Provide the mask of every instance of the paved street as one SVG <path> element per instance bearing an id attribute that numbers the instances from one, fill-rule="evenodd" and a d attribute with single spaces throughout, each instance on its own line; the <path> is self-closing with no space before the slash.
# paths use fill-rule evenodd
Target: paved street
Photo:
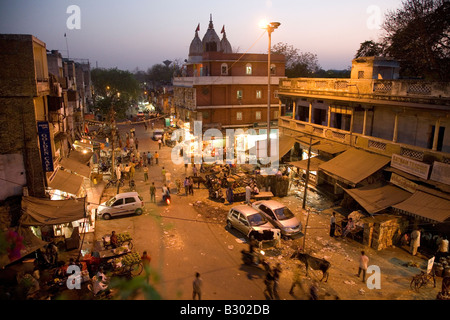
<path id="1" fill-rule="evenodd" d="M 142 216 L 116 218 L 108 221 L 97 220 L 95 236 L 97 240 L 114 230 L 118 233 L 129 232 L 134 240 L 135 249 L 140 253 L 147 249 L 152 258 L 151 265 L 162 278 L 155 285 L 165 299 L 191 299 L 193 281 L 195 272 L 199 272 L 204 280 L 204 299 L 227 300 L 258 300 L 265 299 L 262 273 L 258 273 L 253 269 L 247 269 L 241 265 L 240 250 L 248 247 L 242 236 L 234 231 L 228 231 L 225 227 L 224 216 L 230 205 L 213 202 L 208 199 L 208 191 L 203 185 L 198 189 L 194 188 L 194 196 L 176 195 L 172 194 L 172 202 L 169 207 L 161 202 L 161 189 L 163 182 L 161 171 L 163 166 L 172 173 L 172 182 L 179 178 L 183 182 L 185 175 L 184 165 L 174 165 L 170 159 L 171 148 L 167 147 L 158 150 L 157 142 L 151 140 L 151 128 L 147 132 L 143 126 L 135 126 L 136 134 L 139 140 L 139 151 L 157 151 L 161 154 L 159 166 L 150 167 L 149 181 L 143 182 L 143 170 L 137 170 L 135 178 L 138 192 L 144 197 L 146 210 Z M 411 277 L 425 268 L 426 257 L 412 256 L 403 248 L 390 248 L 380 251 L 376 251 L 350 239 L 342 240 L 328 237 L 328 226 L 330 211 L 326 209 L 310 215 L 306 240 L 306 251 L 317 257 L 327 259 L 332 265 L 328 282 L 319 284 L 319 294 L 322 299 L 389 300 L 395 299 L 406 300 L 434 299 L 441 288 L 441 278 L 437 278 L 437 288 L 428 287 L 416 292 L 409 288 Z M 283 240 L 281 249 L 266 250 L 266 258 L 272 266 L 280 262 L 283 269 L 280 281 L 280 298 L 289 300 L 294 299 L 307 299 L 306 291 L 313 279 L 320 280 L 321 272 L 311 271 L 309 278 L 303 277 L 303 288 L 297 288 L 293 295 L 289 294 L 294 269 L 300 263 L 289 258 L 296 248 L 303 245 L 303 239 L 296 240 Z M 356 275 L 359 263 L 358 258 L 361 250 L 365 250 L 370 259 L 369 265 L 379 265 L 381 272 L 381 289 L 370 289 Z M 292 195 L 278 200 L 288 205 L 305 225 L 306 217 L 301 214 L 301 198 Z M 157 189 L 156 203 L 150 203 L 149 187 L 151 182 L 155 182 Z M 322 198 L 311 191 L 309 201 L 323 202 Z M 105 190 L 103 201 L 114 194 L 115 188 Z M 118 127 L 123 133 L 131 127 L 123 125 Z M 128 191 L 127 183 L 120 191 Z M 193 173 L 189 167 L 187 174 Z M 300 271 L 304 274 L 304 265 Z"/>

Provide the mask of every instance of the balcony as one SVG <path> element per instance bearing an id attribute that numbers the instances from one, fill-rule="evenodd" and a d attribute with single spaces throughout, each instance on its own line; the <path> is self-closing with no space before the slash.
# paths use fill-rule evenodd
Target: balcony
<path id="1" fill-rule="evenodd" d="M 446 82 L 432 82 L 417 80 L 396 80 L 362 79 L 298 78 L 292 79 L 282 78 L 279 83 L 279 95 L 308 97 L 313 98 L 352 101 L 363 103 L 365 102 L 373 104 L 384 104 L 388 103 L 393 105 L 412 104 L 416 104 L 420 103 L 422 107 L 428 105 L 433 105 L 433 108 L 447 110 L 450 105 L 450 83 Z"/>
<path id="2" fill-rule="evenodd" d="M 436 161 L 449 163 L 450 159 L 450 154 L 433 150 L 387 140 L 352 132 L 342 130 L 330 127 L 292 119 L 291 117 L 281 116 L 278 122 L 280 131 L 285 135 L 298 136 L 305 134 L 313 136 L 313 138 L 323 139 L 327 141 L 337 142 L 343 144 L 353 147 L 362 149 L 390 157 L 394 154 L 403 155 L 416 160 L 429 162 Z"/>

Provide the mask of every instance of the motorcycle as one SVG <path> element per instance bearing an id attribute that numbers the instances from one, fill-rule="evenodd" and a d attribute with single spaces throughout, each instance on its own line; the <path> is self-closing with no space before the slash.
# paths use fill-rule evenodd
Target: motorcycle
<path id="1" fill-rule="evenodd" d="M 163 196 L 163 202 L 164 202 L 168 205 L 170 205 L 171 201 L 171 197 L 170 194 L 166 194 L 164 195 Z"/>

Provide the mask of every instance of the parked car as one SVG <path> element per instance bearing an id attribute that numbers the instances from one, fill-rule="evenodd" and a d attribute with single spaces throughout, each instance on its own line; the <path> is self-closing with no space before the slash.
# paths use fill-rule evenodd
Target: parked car
<path id="1" fill-rule="evenodd" d="M 126 193 L 120 193 L 115 196 L 107 201 L 100 204 L 97 210 L 97 216 L 107 220 L 111 219 L 113 217 L 131 214 L 139 215 L 143 213 L 144 206 L 144 202 L 142 197 L 136 192 L 128 192 Z"/>
<path id="2" fill-rule="evenodd" d="M 234 228 L 236 229 L 245 235 L 248 236 L 251 231 L 261 231 L 265 229 L 273 229 L 273 226 L 259 211 L 252 207 L 247 205 L 239 205 L 230 209 L 227 216 L 227 225 L 230 229 Z"/>
<path id="3" fill-rule="evenodd" d="M 279 202 L 272 200 L 261 200 L 253 203 L 252 206 L 257 209 L 276 227 L 280 229 L 283 236 L 288 237 L 301 234 L 302 228 L 301 222 L 297 219 L 290 209 L 283 204 Z"/>

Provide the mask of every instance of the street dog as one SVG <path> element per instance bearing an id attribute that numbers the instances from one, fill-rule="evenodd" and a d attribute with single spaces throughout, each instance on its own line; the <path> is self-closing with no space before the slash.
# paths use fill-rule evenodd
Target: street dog
<path id="1" fill-rule="evenodd" d="M 311 255 L 298 252 L 296 252 L 290 257 L 292 258 L 296 258 L 298 259 L 305 264 L 306 270 L 306 276 L 308 276 L 308 270 L 310 266 L 313 270 L 321 270 L 323 275 L 321 281 L 326 277 L 325 283 L 326 281 L 327 283 L 329 273 L 328 272 L 329 269 L 331 265 L 328 261 L 311 256 Z"/>

